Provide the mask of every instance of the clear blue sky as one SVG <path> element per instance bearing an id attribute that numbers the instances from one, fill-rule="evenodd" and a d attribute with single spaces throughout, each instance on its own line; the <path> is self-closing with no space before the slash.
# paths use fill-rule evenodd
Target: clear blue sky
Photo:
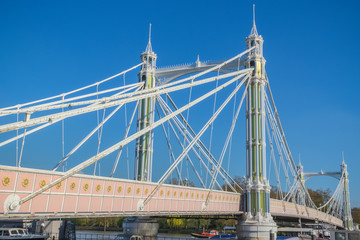
<path id="1" fill-rule="evenodd" d="M 202 60 L 221 60 L 229 58 L 245 49 L 244 40 L 251 30 L 252 4 L 256 2 L 256 20 L 258 31 L 264 38 L 264 55 L 267 61 L 266 68 L 280 115 L 295 160 L 300 152 L 305 171 L 339 171 L 342 151 L 349 168 L 352 206 L 360 206 L 360 180 L 359 137 L 360 133 L 359 54 L 360 20 L 359 15 L 360 5 L 359 1 L 276 1 L 11 1 L 0 1 L 0 82 L 0 106 L 4 107 L 68 91 L 97 81 L 139 63 L 139 55 L 146 47 L 149 22 L 153 24 L 152 39 L 153 49 L 158 55 L 158 67 L 195 61 L 198 54 Z M 331 187 L 335 184 L 326 178 L 308 182 L 312 188 L 326 188 L 329 181 Z M 34 164 L 41 164 L 34 159 Z M 231 174 L 236 175 L 235 168 Z"/>

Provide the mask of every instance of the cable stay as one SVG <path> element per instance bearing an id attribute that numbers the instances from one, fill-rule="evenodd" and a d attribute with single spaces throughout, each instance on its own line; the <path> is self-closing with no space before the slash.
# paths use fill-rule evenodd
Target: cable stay
<path id="1" fill-rule="evenodd" d="M 65 162 L 66 162 L 68 158 L 80 148 L 92 135 L 96 132 L 112 117 L 123 105 L 122 103 L 121 105 L 117 106 L 107 117 L 103 119 L 101 123 L 100 123 L 84 138 L 61 160 L 52 170 L 55 171 Z M 140 89 L 139 87 L 138 91 Z"/>
<path id="2" fill-rule="evenodd" d="M 129 124 L 127 125 L 126 132 L 125 131 L 124 139 L 127 138 L 129 131 L 135 116 L 137 109 L 138 109 L 139 101 L 137 101 L 136 105 L 132 114 Z M 116 157 L 112 170 L 110 174 L 110 177 L 113 177 L 115 172 L 117 168 L 118 163 L 122 153 L 123 147 L 120 147 L 119 151 Z M 128 159 L 128 151 L 127 154 L 127 166 L 129 166 Z M 129 177 L 129 167 L 128 170 L 128 179 Z M 125 146 L 128 147 L 128 145 Z"/>
<path id="3" fill-rule="evenodd" d="M 196 145 L 198 149 L 208 160 L 212 166 L 218 164 L 218 162 L 216 159 L 207 148 L 200 138 L 198 142 Z M 240 189 L 241 189 L 241 187 L 226 171 L 221 165 L 220 168 L 221 169 L 223 174 L 236 186 Z M 187 128 L 190 130 L 190 134 L 189 132 L 186 133 L 190 138 L 195 135 L 196 135 L 194 130 L 192 128 L 188 122 L 185 122 L 187 126 Z M 168 94 L 165 94 L 167 98 L 175 109 L 177 110 L 178 108 L 175 103 Z M 180 113 L 179 115 L 183 121 L 186 120 L 182 114 Z M 230 187 L 231 189 L 232 187 L 232 185 L 231 184 L 227 182 Z M 225 177 L 221 174 L 221 175 L 225 181 Z M 169 106 L 168 109 L 170 109 Z"/>
<path id="4" fill-rule="evenodd" d="M 180 133 L 185 139 L 187 143 L 190 143 L 193 138 L 193 136 L 189 136 L 188 131 L 184 131 L 185 127 L 183 126 L 181 121 L 176 117 L 170 120 L 172 121 L 177 129 Z M 169 114 L 172 112 L 161 97 L 158 97 L 158 102 L 161 109 L 164 115 Z M 196 150 L 196 149 L 192 148 L 192 150 L 198 159 L 202 164 L 205 168 L 212 178 L 214 177 L 211 171 Z M 168 123 L 172 130 L 179 144 L 182 148 L 182 149 L 186 149 L 185 148 L 177 134 L 172 123 L 169 120 Z M 220 184 L 216 181 L 218 188 L 222 190 L 222 188 Z M 203 182 L 203 181 L 199 179 L 200 182 L 202 182 L 203 187 L 206 188 L 206 186 Z M 199 148 L 198 143 L 194 144 Z M 193 170 L 194 169 L 195 173 L 197 172 L 194 166 Z M 191 160 L 187 155 L 188 160 L 192 161 Z M 199 173 L 195 175 L 199 176 Z"/>
<path id="5" fill-rule="evenodd" d="M 203 188 L 207 188 L 206 187 L 204 183 L 194 165 L 193 162 L 188 154 L 187 153 L 186 158 L 191 165 L 191 166 L 199 181 Z M 185 147 L 185 146 L 181 141 L 173 126 L 169 120 L 168 123 L 172 130 L 177 140 L 183 151 L 184 151 Z M 173 152 L 171 148 L 170 142 L 168 141 L 168 145 L 170 150 L 173 162 L 175 162 L 176 159 L 175 158 Z M 181 183 L 185 185 L 181 178 L 181 169 L 180 172 L 177 166 L 176 169 L 178 172 L 179 179 L 179 183 Z M 188 142 L 189 141 L 186 136 L 182 131 L 181 133 L 186 142 Z M 166 130 L 165 132 L 165 127 L 163 126 L 164 133 L 167 138 Z M 165 115 L 165 113 L 164 109 L 161 105 L 160 107 Z M 160 118 L 160 114 L 157 107 L 157 110 Z M 168 138 L 166 139 L 168 140 Z M 189 179 L 188 177 L 187 179 Z M 160 103 L 159 104 L 160 106 Z"/>
<path id="6" fill-rule="evenodd" d="M 87 89 L 101 84 L 124 74 L 143 65 L 143 63 L 141 63 L 139 64 L 134 66 L 128 69 L 121 72 L 110 77 L 97 82 L 78 89 L 74 90 L 54 96 L 38 100 L 22 104 L 20 106 L 25 107 L 23 106 L 28 106 L 39 103 L 59 98 L 65 97 L 71 94 L 76 93 L 80 91 L 85 90 Z M 0 114 L 6 110 L 16 109 L 18 110 L 19 106 L 20 105 L 16 105 L 14 106 L 3 108 L 0 109 Z M 59 101 L 52 103 L 48 103 L 49 105 L 58 103 L 61 101 Z M 31 113 L 31 109 L 26 109 L 30 111 Z M 37 106 L 41 106 L 43 105 L 39 105 Z"/>
<path id="7" fill-rule="evenodd" d="M 236 112 L 235 117 L 232 122 L 227 138 L 223 147 L 223 149 L 220 156 L 219 162 L 216 166 L 215 175 L 215 179 L 220 171 L 220 167 L 222 164 L 226 151 L 232 136 L 238 117 L 239 114 L 244 100 L 248 90 L 248 87 L 250 83 L 249 78 L 250 80 L 250 75 L 243 79 L 238 86 L 236 86 L 235 90 L 238 90 L 247 80 L 247 83 L 242 97 Z M 213 190 L 214 185 L 214 181 L 213 180 L 210 184 L 210 190 L 208 193 L 205 203 L 204 208 L 208 205 L 210 199 L 211 193 Z"/>
<path id="8" fill-rule="evenodd" d="M 96 162 L 122 147 L 155 128 L 159 126 L 163 123 L 179 114 L 180 113 L 197 104 L 207 98 L 211 96 L 215 93 L 225 88 L 239 79 L 248 73 L 249 73 L 249 70 L 243 70 L 235 77 L 229 80 L 221 85 L 217 88 L 210 91 L 194 100 L 189 104 L 187 104 L 179 109 L 170 114 L 155 122 L 151 125 L 131 135 L 96 155 L 88 159 L 69 170 L 65 172 L 63 176 L 51 182 L 45 186 L 39 189 L 28 195 L 19 201 L 18 206 L 26 202 L 47 190 L 66 179 L 72 176 L 80 171 Z M 186 150 L 191 147 L 194 144 L 189 144 Z M 203 82 L 212 81 L 208 79 L 203 80 Z M 192 142 L 196 142 L 198 138 L 194 138 Z M 161 90 L 156 94 L 160 94 Z M 240 73 L 245 71 L 245 74 Z M 182 154 L 181 160 L 184 156 Z M 144 98 L 144 96 L 140 96 L 143 98 Z M 168 89 L 165 90 L 169 91 Z"/>
<path id="9" fill-rule="evenodd" d="M 171 160 L 173 161 L 171 162 L 175 162 L 176 159 L 175 158 L 174 153 L 171 146 L 170 140 L 164 126 L 164 124 L 161 124 L 164 134 L 164 135 L 166 139 L 169 151 Z M 178 175 L 179 183 L 183 184 L 183 181 L 181 177 L 181 173 L 178 167 L 176 167 L 177 175 Z M 158 114 L 158 117 L 161 118 L 159 110 L 157 106 L 158 105 L 155 105 L 157 114 Z M 188 159 L 188 156 L 187 157 Z"/>
<path id="10" fill-rule="evenodd" d="M 243 70 L 221 75 L 218 77 L 210 77 L 205 79 L 182 84 L 177 86 L 172 86 L 177 83 L 184 82 L 184 79 L 179 81 L 170 83 L 170 84 L 143 90 L 138 92 L 126 93 L 109 97 L 105 97 L 101 99 L 97 100 L 91 100 L 75 103 L 73 104 L 76 105 L 91 104 L 96 103 L 93 105 L 87 106 L 79 109 L 69 110 L 63 113 L 50 114 L 50 115 L 29 119 L 26 121 L 14 123 L 7 124 L 0 126 L 0 132 L 6 132 L 26 127 L 37 125 L 48 122 L 60 120 L 71 117 L 95 111 L 101 109 L 116 106 L 122 103 L 128 103 L 166 93 L 177 91 L 195 86 L 197 86 L 215 81 L 217 79 L 222 79 L 231 77 L 236 76 L 240 74 L 244 75 L 250 70 L 247 69 Z M 132 89 L 123 90 L 127 92 L 137 87 L 135 85 Z M 167 85 L 171 85 L 170 87 Z"/>
<path id="11" fill-rule="evenodd" d="M 185 156 L 193 146 L 196 142 L 202 135 L 216 118 L 231 99 L 239 89 L 241 85 L 239 85 L 239 87 L 234 90 L 223 103 L 218 109 L 216 112 L 208 121 L 194 138 L 176 160 L 164 174 L 159 180 L 157 185 L 146 198 L 140 206 L 141 211 L 144 207 L 151 199 L 159 189 L 169 176 L 174 170 L 175 167 L 183 160 Z M 231 80 L 228 82 L 234 82 L 242 76 L 238 76 L 236 77 L 235 77 Z M 220 87 L 218 87 L 211 91 L 212 92 L 217 89 Z"/>
<path id="12" fill-rule="evenodd" d="M 280 120 L 274 100 L 272 94 L 269 82 L 267 76 L 267 74 L 265 74 L 266 80 L 266 84 L 269 94 L 269 95 L 274 112 L 276 121 L 278 126 L 281 133 L 281 137 L 284 143 L 288 154 L 290 159 L 290 161 L 294 170 L 296 169 L 296 165 L 294 161 L 287 142 Z M 296 174 L 297 179 L 299 182 L 306 195 L 310 202 L 311 206 L 311 207 L 316 208 L 316 207 L 309 194 L 308 191 L 303 183 L 302 181 L 301 183 L 301 177 L 298 175 L 300 174 Z"/>

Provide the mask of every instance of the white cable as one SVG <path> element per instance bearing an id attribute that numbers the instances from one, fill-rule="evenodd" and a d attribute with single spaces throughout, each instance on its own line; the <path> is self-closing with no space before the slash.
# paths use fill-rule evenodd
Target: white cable
<path id="1" fill-rule="evenodd" d="M 185 139 L 187 143 L 191 142 L 192 138 L 189 139 L 187 135 L 187 130 L 183 130 L 185 129 L 180 120 L 176 117 L 175 117 L 170 120 L 173 122 L 177 129 L 180 133 Z M 158 97 L 158 102 L 161 109 L 164 115 L 167 114 L 171 113 L 169 106 L 167 106 L 163 99 L 160 97 Z M 192 148 L 192 150 L 195 154 L 199 161 L 205 168 L 209 174 L 213 177 L 213 175 L 211 175 L 211 171 L 207 167 L 203 160 L 199 154 L 196 150 L 196 149 Z M 183 150 L 185 149 L 185 145 L 183 145 L 173 126 L 170 121 L 168 121 L 168 125 L 172 128 L 171 129 L 175 136 L 179 144 Z M 206 186 L 202 180 L 191 160 L 187 154 L 188 161 L 189 160 L 190 161 L 194 171 L 198 178 L 202 186 L 205 188 Z M 219 183 L 217 181 L 217 186 L 221 189 L 222 189 Z"/>
<path id="2" fill-rule="evenodd" d="M 185 128 L 182 123 L 178 118 L 177 116 L 170 120 L 173 121 L 178 130 L 182 135 L 185 134 L 187 135 L 186 141 L 189 143 L 195 138 L 187 131 L 184 131 Z M 200 147 L 201 140 L 199 139 L 195 144 L 196 146 L 199 150 L 206 158 L 212 165 L 219 163 L 213 158 L 213 156 Z M 211 171 L 207 166 L 207 165 L 202 159 L 199 153 L 193 148 L 192 150 L 209 175 L 213 178 L 214 178 L 213 173 L 211 173 Z M 159 106 L 163 107 L 161 108 L 166 110 L 168 114 L 171 113 L 171 109 L 166 104 L 164 100 L 159 97 L 159 101 L 162 105 Z M 236 191 L 231 185 L 223 174 L 221 174 L 221 175 L 224 180 L 230 187 L 232 191 L 236 192 Z M 223 189 L 222 188 L 219 183 L 215 180 L 219 189 Z M 192 131 L 190 124 L 189 126 L 188 124 L 188 128 Z M 234 183 L 234 180 L 230 178 Z M 226 172 L 223 173 L 227 174 Z M 236 181 L 235 184 L 236 186 Z"/>
<path id="3" fill-rule="evenodd" d="M 24 134 L 24 133 L 12 138 L 0 143 L 0 147 L 10 143 L 24 136 L 25 136 L 29 135 L 37 131 L 49 126 L 58 122 L 66 118 L 58 118 L 57 120 L 53 120 L 45 122 L 44 124 L 38 127 L 28 131 Z M 118 95 L 119 94 L 125 93 L 133 89 L 133 87 L 130 88 L 125 90 L 124 90 L 117 94 L 113 95 L 114 96 Z M 142 87 L 140 85 L 137 90 L 134 91 L 137 91 Z M 94 106 L 98 104 L 95 104 L 91 106 Z M 121 104 L 122 103 L 118 104 L 121 105 Z M 115 104 L 114 106 L 116 106 Z"/>
<path id="4" fill-rule="evenodd" d="M 212 95 L 216 92 L 221 90 L 233 83 L 244 75 L 240 75 L 228 81 L 220 86 L 216 89 L 210 91 L 186 105 L 177 110 L 163 118 L 155 122 L 151 125 L 139 131 L 125 139 L 115 144 L 97 155 L 92 157 L 81 163 L 69 170 L 61 177 L 57 179 L 45 186 L 33 192 L 22 199 L 18 202 L 14 203 L 14 205 L 20 205 L 26 202 L 44 192 L 57 184 L 70 177 L 89 166 L 110 154 L 116 150 L 141 136 L 162 124 L 164 122 L 174 117 L 188 108 L 193 106 L 197 104 Z M 196 139 L 192 140 L 196 142 Z"/>
<path id="5" fill-rule="evenodd" d="M 139 92 L 135 92 L 103 98 L 98 100 L 92 100 L 84 101 L 79 103 L 75 103 L 72 105 L 79 105 L 90 104 L 94 103 L 94 105 L 87 106 L 82 108 L 68 111 L 64 113 L 58 113 L 31 119 L 25 122 L 13 123 L 7 124 L 0 126 L 0 133 L 15 130 L 18 128 L 22 128 L 32 126 L 51 121 L 55 121 L 59 119 L 72 117 L 74 116 L 91 112 L 101 109 L 119 105 L 119 104 L 131 102 L 155 96 L 160 94 L 177 91 L 188 88 L 192 86 L 196 86 L 208 83 L 215 81 L 217 77 L 210 77 L 205 79 L 192 82 L 193 83 L 185 83 L 181 85 L 171 87 L 165 86 L 157 87 L 149 89 L 145 89 Z M 224 74 L 218 77 L 220 79 L 232 77 L 238 75 L 244 75 L 248 73 L 251 69 L 246 69 L 237 72 L 233 72 L 228 74 Z M 130 88 L 125 91 L 131 90 Z"/>
<path id="6" fill-rule="evenodd" d="M 250 76 L 249 75 L 243 79 L 238 86 L 237 85 L 234 91 L 236 91 L 235 93 L 239 90 L 242 85 L 247 81 L 247 85 L 246 86 L 242 97 L 237 110 L 235 120 L 234 118 L 231 126 L 226 140 L 221 153 L 220 157 L 219 162 L 216 166 L 214 179 L 216 179 L 218 174 L 220 171 L 220 167 L 222 164 L 229 142 L 235 128 L 236 122 L 242 106 L 243 100 L 244 100 L 247 93 L 250 82 L 249 80 Z M 211 194 L 212 190 L 213 191 L 214 184 L 213 180 L 210 184 L 210 189 L 207 196 L 205 203 L 205 206 L 207 206 L 209 202 Z"/>
<path id="7" fill-rule="evenodd" d="M 76 151 L 91 137 L 94 133 L 98 131 L 98 129 L 110 119 L 122 106 L 124 104 L 120 104 L 122 105 L 117 106 L 117 108 L 112 111 L 102 122 L 98 125 L 76 146 L 57 164 L 53 169 L 53 171 L 57 170 L 58 167 L 62 164 Z M 138 89 L 140 89 L 139 87 Z"/>
<path id="8" fill-rule="evenodd" d="M 128 69 L 112 76 L 103 80 L 78 89 L 65 93 L 64 93 L 51 97 L 38 100 L 22 104 L 22 106 L 26 106 L 42 102 L 50 100 L 64 96 L 71 95 L 69 94 L 75 93 L 100 84 L 104 82 L 108 81 L 119 76 L 132 70 L 144 64 L 142 63 L 139 64 Z M 18 105 L 13 106 L 0 109 L 0 112 L 6 110 L 17 108 Z"/>
<path id="9" fill-rule="evenodd" d="M 204 143 L 203 143 L 200 138 L 196 144 L 197 149 L 198 147 L 199 153 L 201 152 L 213 166 L 213 164 L 218 164 L 218 162 L 208 149 L 206 147 Z M 225 176 L 223 174 L 225 174 L 227 178 L 229 178 L 235 186 L 237 186 L 240 190 L 241 188 L 241 187 L 228 173 L 225 169 L 221 167 L 221 169 L 223 173 L 221 176 L 222 176 L 227 183 L 228 183 L 231 188 L 233 186 L 226 180 L 225 180 Z M 191 140 L 195 134 L 195 133 L 191 126 L 186 121 L 187 128 L 190 130 L 191 134 L 188 132 L 186 132 L 186 133 Z M 169 95 L 170 94 L 165 94 L 167 98 L 168 98 L 175 109 L 178 109 L 176 105 Z M 183 115 L 180 113 L 179 115 L 183 121 L 185 119 Z M 182 125 L 181 129 L 182 129 L 186 128 Z M 180 125 L 182 124 L 180 123 L 182 122 L 178 121 Z M 176 116 L 175 121 L 177 118 Z M 170 109 L 169 106 L 168 109 Z M 236 189 L 232 190 L 235 191 L 235 190 Z"/>
<path id="10" fill-rule="evenodd" d="M 282 128 L 280 120 L 275 104 L 272 94 L 268 79 L 266 74 L 265 73 L 267 83 L 266 85 L 268 89 L 269 94 L 276 118 L 277 122 L 279 126 L 280 132 L 281 130 L 281 135 L 283 139 L 288 153 L 292 164 L 294 169 L 296 169 L 296 166 L 292 156 L 290 150 L 289 146 L 285 137 L 285 134 Z M 309 194 L 305 186 L 301 180 L 301 179 L 298 173 L 297 176 L 297 178 L 303 189 L 309 199 L 310 203 L 313 208 L 317 208 L 316 207 Z"/>
<path id="11" fill-rule="evenodd" d="M 141 208 L 143 209 L 143 208 L 152 198 L 166 180 L 170 174 L 174 171 L 174 169 L 183 159 L 188 152 L 211 124 L 217 117 L 238 90 L 240 88 L 236 88 L 228 97 L 215 113 L 203 127 L 191 142 L 186 148 L 180 155 L 177 159 L 164 174 L 160 179 L 158 182 L 158 184 L 144 201 Z M 241 77 L 234 77 L 235 81 Z"/>
<path id="12" fill-rule="evenodd" d="M 165 129 L 164 124 L 161 124 L 161 125 L 164 133 L 165 139 L 166 139 L 169 151 L 170 158 L 170 164 L 171 164 L 176 161 L 174 160 L 176 160 L 171 146 L 170 139 L 168 138 L 168 134 L 167 134 Z M 180 181 L 177 183 L 182 183 L 181 173 L 180 172 L 177 166 L 176 168 L 177 173 L 179 180 Z M 156 111 L 158 115 L 159 118 L 161 118 L 160 113 L 158 109 L 157 105 L 155 105 Z M 172 161 L 171 163 L 171 159 Z"/>
<path id="13" fill-rule="evenodd" d="M 133 112 L 129 123 L 125 132 L 124 139 L 127 138 L 128 134 L 134 118 L 136 113 L 137 108 L 138 110 L 139 100 L 136 104 L 136 105 Z M 123 147 L 120 147 L 119 151 L 116 158 L 115 162 L 113 166 L 112 172 L 110 173 L 110 177 L 114 177 L 113 176 L 117 168 L 118 163 L 121 155 L 122 153 Z M 127 166 L 129 166 L 129 160 L 127 154 Z M 129 167 L 128 168 L 127 170 L 128 174 L 128 179 L 129 177 Z"/>

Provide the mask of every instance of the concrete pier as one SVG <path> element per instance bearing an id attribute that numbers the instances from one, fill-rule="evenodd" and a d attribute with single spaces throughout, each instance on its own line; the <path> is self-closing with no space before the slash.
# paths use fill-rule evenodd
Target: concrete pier
<path id="1" fill-rule="evenodd" d="M 125 239 L 129 239 L 133 236 L 137 236 L 142 237 L 139 239 L 146 240 L 156 240 L 158 232 L 159 226 L 156 219 L 155 219 L 148 217 L 129 217 L 124 220 L 123 225 L 123 235 Z"/>

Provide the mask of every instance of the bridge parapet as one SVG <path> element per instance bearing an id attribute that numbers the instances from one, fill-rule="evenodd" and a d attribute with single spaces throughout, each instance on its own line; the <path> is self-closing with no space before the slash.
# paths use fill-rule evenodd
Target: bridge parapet
<path id="1" fill-rule="evenodd" d="M 61 177 L 64 173 L 44 170 L 33 169 L 4 166 L 0 166 L 0 175 L 2 179 L 2 184 L 0 184 L 0 202 L 4 207 L 0 212 L 0 218 L 36 218 L 40 216 L 44 216 L 51 218 L 84 216 L 91 217 L 106 215 L 119 216 L 136 216 L 147 215 L 154 216 L 159 215 L 163 216 L 170 215 L 228 215 L 239 214 L 239 208 L 240 194 L 236 193 L 220 191 L 213 191 L 208 205 L 205 210 L 202 210 L 203 203 L 205 202 L 208 190 L 199 188 L 164 184 L 145 208 L 141 211 L 137 210 L 139 202 L 146 198 L 156 186 L 156 183 L 142 182 L 131 180 L 77 174 L 21 205 L 17 212 L 12 213 L 8 211 L 8 203 L 7 199 L 14 194 L 22 198 L 43 186 Z"/>
<path id="2" fill-rule="evenodd" d="M 275 199 L 271 199 L 270 203 L 270 207 L 271 213 L 274 216 L 281 216 L 298 218 L 302 218 L 316 220 L 334 225 L 339 227 L 343 227 L 343 222 L 341 219 L 317 210 L 293 203 L 279 200 Z"/>

